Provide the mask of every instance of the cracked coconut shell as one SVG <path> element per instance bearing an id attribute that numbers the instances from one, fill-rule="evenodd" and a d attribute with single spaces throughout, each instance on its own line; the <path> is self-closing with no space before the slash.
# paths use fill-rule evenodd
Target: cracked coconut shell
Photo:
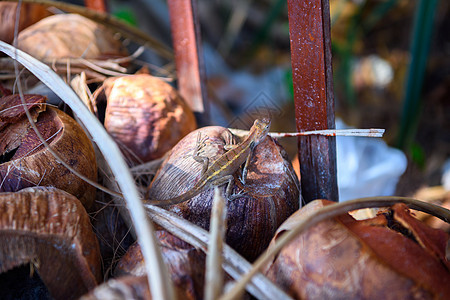
<path id="1" fill-rule="evenodd" d="M 52 186 L 68 192 L 78 198 L 89 211 L 93 203 L 96 189 L 71 172 L 57 160 L 41 142 L 30 124 L 20 103 L 19 95 L 10 95 L 0 99 L 0 192 L 13 192 L 27 187 L 40 186 Z M 36 126 L 43 137 L 53 150 L 68 164 L 80 173 L 94 181 L 97 179 L 97 169 L 93 146 L 81 127 L 73 119 L 63 112 L 57 109 L 45 106 L 44 102 L 46 98 L 39 95 L 25 95 L 25 100 L 28 104 Z"/>
<path id="2" fill-rule="evenodd" d="M 265 275 L 296 299 L 450 299 L 450 264 L 445 258 L 445 245 L 449 238 L 445 232 L 428 227 L 413 217 L 404 204 L 397 204 L 372 219 L 357 221 L 348 214 L 332 219 L 324 221 L 305 231 L 283 248 L 277 256 L 266 267 Z M 291 216 L 278 230 L 273 242 L 285 232 L 290 230 L 302 219 L 316 210 L 333 202 L 325 200 L 315 200 Z"/>
<path id="3" fill-rule="evenodd" d="M 300 200 L 300 192 L 298 180 L 284 150 L 271 137 L 267 137 L 254 149 L 249 166 L 245 188 L 238 178 L 241 174 L 240 170 L 234 174 L 234 186 L 232 194 L 243 193 L 241 197 L 227 201 L 227 224 L 226 243 L 250 261 L 254 260 L 268 246 L 273 235 L 280 224 L 299 208 Z M 181 140 L 171 151 L 157 172 L 149 188 L 148 199 L 155 200 L 164 200 L 181 194 L 192 188 L 201 175 L 202 164 L 192 159 L 200 143 L 199 155 L 209 157 L 209 166 L 221 155 L 225 153 L 224 145 L 230 145 L 234 137 L 228 129 L 217 126 L 201 128 L 191 133 Z M 169 210 L 203 228 L 208 230 L 209 226 L 214 189 L 211 188 L 185 202 L 167 207 Z M 220 187 L 221 192 L 225 193 L 225 185 Z"/>

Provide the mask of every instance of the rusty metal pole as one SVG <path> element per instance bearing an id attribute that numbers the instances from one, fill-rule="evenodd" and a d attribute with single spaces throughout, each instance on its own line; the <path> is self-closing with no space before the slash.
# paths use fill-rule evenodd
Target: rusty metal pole
<path id="1" fill-rule="evenodd" d="M 178 90 L 195 113 L 200 114 L 200 123 L 208 123 L 208 107 L 206 102 L 205 75 L 203 58 L 201 48 L 201 44 L 200 27 L 197 14 L 197 0 L 168 0 L 172 36 L 177 74 L 178 82 Z"/>
<path id="2" fill-rule="evenodd" d="M 106 0 L 85 0 L 84 3 L 84 5 L 88 8 L 101 12 L 106 12 L 107 10 Z"/>
<path id="3" fill-rule="evenodd" d="M 330 23 L 329 0 L 288 0 L 288 4 L 293 81 L 297 128 L 298 131 L 326 129 L 335 129 L 334 101 L 332 79 Z M 299 158 L 301 174 L 302 194 L 306 202 L 321 198 L 338 201 L 338 195 L 336 169 L 336 146 L 335 137 L 315 136 L 299 137 Z"/>

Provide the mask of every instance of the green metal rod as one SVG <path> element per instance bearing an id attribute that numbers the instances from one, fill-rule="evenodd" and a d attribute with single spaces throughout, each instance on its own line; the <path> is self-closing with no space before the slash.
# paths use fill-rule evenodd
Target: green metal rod
<path id="1" fill-rule="evenodd" d="M 411 59 L 405 87 L 399 137 L 398 136 L 397 146 L 402 149 L 408 149 L 412 142 L 416 132 L 419 119 L 419 115 L 421 104 L 421 94 L 422 88 L 428 56 L 429 49 L 433 27 L 433 21 L 438 2 L 438 0 L 420 0 L 417 9 L 414 23 L 413 36 L 411 47 Z"/>

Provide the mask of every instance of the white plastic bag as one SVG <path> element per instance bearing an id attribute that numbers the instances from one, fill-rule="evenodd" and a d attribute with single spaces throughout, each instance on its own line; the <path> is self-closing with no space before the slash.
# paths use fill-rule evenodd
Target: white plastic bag
<path id="1" fill-rule="evenodd" d="M 385 142 L 381 139 L 373 138 L 351 137 L 337 137 L 337 170 L 339 193 L 339 200 L 343 201 L 357 198 L 375 196 L 386 196 L 393 195 L 397 182 L 406 169 L 407 163 L 406 157 L 402 151 L 387 146 Z M 336 126 L 339 129 L 349 128 L 341 121 L 337 119 Z"/>

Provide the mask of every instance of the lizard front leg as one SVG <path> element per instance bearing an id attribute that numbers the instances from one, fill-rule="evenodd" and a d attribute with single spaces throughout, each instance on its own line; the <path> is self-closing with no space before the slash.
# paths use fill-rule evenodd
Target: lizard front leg
<path id="1" fill-rule="evenodd" d="M 245 185 L 246 181 L 246 179 L 248 171 L 248 166 L 251 160 L 252 153 L 251 151 L 247 157 L 247 158 L 243 167 L 241 175 L 240 180 L 243 185 Z"/>
<path id="2" fill-rule="evenodd" d="M 193 159 L 200 163 L 202 163 L 202 167 L 201 176 L 206 173 L 207 169 L 208 171 L 209 162 L 209 158 L 205 156 L 193 156 Z"/>
<path id="3" fill-rule="evenodd" d="M 225 193 L 226 198 L 231 201 L 237 198 L 241 197 L 246 193 L 241 191 L 241 192 L 232 195 L 231 193 L 234 186 L 234 179 L 233 175 L 227 175 L 220 178 L 211 181 L 211 185 L 216 186 L 220 186 L 226 184 L 227 184 L 226 190 Z"/>
<path id="4" fill-rule="evenodd" d="M 209 166 L 209 159 L 207 156 L 203 156 L 199 155 L 199 154 L 201 150 L 205 145 L 205 143 L 208 138 L 207 136 L 205 140 L 202 140 L 200 132 L 197 137 L 197 144 L 195 150 L 194 148 L 194 153 L 192 156 L 193 159 L 198 162 L 202 164 L 202 168 L 201 175 L 205 174 Z"/>

